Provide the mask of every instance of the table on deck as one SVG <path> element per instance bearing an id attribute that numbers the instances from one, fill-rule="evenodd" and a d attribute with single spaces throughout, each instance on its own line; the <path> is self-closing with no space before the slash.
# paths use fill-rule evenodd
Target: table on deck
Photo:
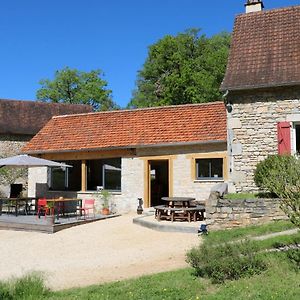
<path id="1" fill-rule="evenodd" d="M 61 207 L 60 205 L 62 204 L 62 210 L 63 214 L 65 213 L 64 208 L 65 210 L 65 203 L 76 202 L 76 212 L 77 210 L 77 206 L 82 207 L 82 199 L 76 198 L 63 198 L 59 197 L 61 198 L 46 198 L 47 202 L 47 203 L 51 204 L 48 206 L 52 206 L 51 203 L 53 204 L 52 214 L 55 216 L 55 208 L 56 210 L 56 219 L 59 219 L 59 215 Z"/>
<path id="2" fill-rule="evenodd" d="M 15 216 L 18 216 L 19 212 L 19 208 L 23 206 L 24 206 L 25 210 L 25 213 L 28 214 L 29 209 L 29 201 L 35 200 L 35 202 L 37 198 L 33 197 L 21 197 L 17 198 L 1 198 L 0 201 L 0 215 L 2 214 L 2 210 L 3 202 L 10 202 L 15 204 L 11 206 L 14 206 L 15 208 Z M 25 205 L 24 203 L 25 201 Z"/>

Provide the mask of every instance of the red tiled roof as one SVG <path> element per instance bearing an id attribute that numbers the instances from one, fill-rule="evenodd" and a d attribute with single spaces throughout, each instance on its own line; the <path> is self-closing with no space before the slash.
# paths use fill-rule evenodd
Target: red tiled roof
<path id="1" fill-rule="evenodd" d="M 300 84 L 300 6 L 293 6 L 285 8 L 244 14 L 236 16 L 229 58 L 225 77 L 221 86 L 221 90 L 236 90 L 258 88 L 277 86 L 296 85 Z"/>
<path id="2" fill-rule="evenodd" d="M 9 100 L 5 99 L 0 99 L 0 134 L 35 135 L 54 115 L 61 115 L 92 112 L 92 107 L 87 105 L 70 104 L 52 103 L 48 103 L 32 101 Z"/>
<path id="3" fill-rule="evenodd" d="M 68 151 L 98 150 L 116 148 L 133 148 L 141 146 L 161 145 L 179 143 L 226 141 L 226 114 L 223 102 L 216 102 L 205 104 L 183 105 L 153 108 L 104 112 L 64 116 L 53 117 L 37 135 L 23 148 L 23 152 L 30 153 L 38 153 Z"/>

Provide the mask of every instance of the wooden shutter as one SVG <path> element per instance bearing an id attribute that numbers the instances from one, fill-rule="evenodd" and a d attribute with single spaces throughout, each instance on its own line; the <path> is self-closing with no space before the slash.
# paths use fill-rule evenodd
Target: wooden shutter
<path id="1" fill-rule="evenodd" d="M 282 155 L 285 154 L 291 154 L 291 127 L 290 122 L 281 122 L 277 123 L 277 128 L 278 148 L 278 154 Z"/>

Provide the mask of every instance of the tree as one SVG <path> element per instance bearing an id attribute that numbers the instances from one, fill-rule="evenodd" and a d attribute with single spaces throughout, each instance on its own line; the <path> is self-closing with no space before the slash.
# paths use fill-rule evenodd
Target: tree
<path id="1" fill-rule="evenodd" d="M 195 29 L 191 29 L 176 36 L 167 35 L 149 48 L 148 56 L 142 68 L 138 73 L 135 91 L 128 107 L 145 107 L 207 102 L 219 100 L 221 95 L 219 89 L 221 83 L 224 76 L 228 55 L 230 43 L 230 35 L 227 33 L 221 33 L 210 38 L 199 34 L 199 30 Z"/>
<path id="2" fill-rule="evenodd" d="M 89 72 L 84 72 L 66 67 L 60 71 L 56 71 L 54 80 L 44 79 L 39 82 L 42 86 L 36 93 L 37 99 L 46 102 L 64 103 L 83 104 L 91 105 L 95 111 L 104 110 L 109 110 L 117 107 L 111 98 L 111 90 L 106 89 L 107 82 L 101 78 L 102 74 L 101 70 L 93 70 Z"/>
<path id="3" fill-rule="evenodd" d="M 254 175 L 254 180 L 257 186 L 270 192 L 278 196 L 281 202 L 280 207 L 294 224 L 300 228 L 300 160 L 291 155 L 271 155 L 257 165 Z"/>

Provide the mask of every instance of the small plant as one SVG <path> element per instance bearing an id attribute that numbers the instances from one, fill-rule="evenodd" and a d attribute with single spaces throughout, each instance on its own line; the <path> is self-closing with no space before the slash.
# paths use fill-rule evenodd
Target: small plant
<path id="1" fill-rule="evenodd" d="M 111 194 L 108 190 L 102 189 L 104 190 L 100 191 L 100 194 L 103 201 L 102 203 L 102 207 L 105 208 L 109 209 L 109 205 Z"/>
<path id="2" fill-rule="evenodd" d="M 197 276 L 210 278 L 213 283 L 222 283 L 226 280 L 236 280 L 242 277 L 249 276 L 257 274 L 266 269 L 266 265 L 262 259 L 256 254 L 256 248 L 253 242 L 247 241 L 236 243 L 227 243 L 217 246 L 204 243 L 198 247 L 191 249 L 187 254 L 187 261 L 195 270 Z"/>

